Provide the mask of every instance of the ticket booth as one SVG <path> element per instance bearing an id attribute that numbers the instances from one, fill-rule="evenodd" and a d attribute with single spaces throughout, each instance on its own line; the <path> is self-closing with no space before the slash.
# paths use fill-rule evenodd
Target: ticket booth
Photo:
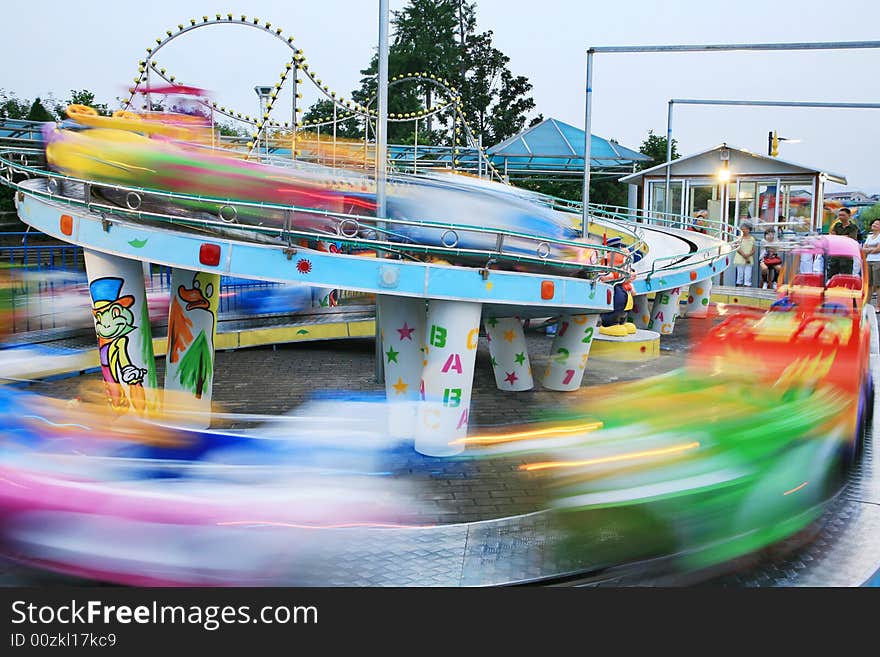
<path id="1" fill-rule="evenodd" d="M 756 233 L 770 224 L 777 224 L 787 232 L 801 233 L 820 232 L 823 226 L 824 188 L 827 181 L 846 185 L 846 177 L 826 171 L 755 153 L 723 143 L 711 149 L 674 160 L 669 171 L 669 212 L 676 215 L 693 216 L 698 210 L 707 210 L 711 220 L 722 221 L 737 226 L 744 221 L 751 222 Z M 630 198 L 649 215 L 667 211 L 667 163 L 620 178 L 631 187 Z"/>

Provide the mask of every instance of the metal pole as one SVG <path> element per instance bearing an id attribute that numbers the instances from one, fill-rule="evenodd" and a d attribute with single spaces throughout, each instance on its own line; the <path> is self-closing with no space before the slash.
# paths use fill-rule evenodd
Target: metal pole
<path id="1" fill-rule="evenodd" d="M 584 172 L 582 226 L 582 237 L 586 238 L 588 234 L 589 224 L 590 180 L 591 142 L 591 124 L 592 112 L 591 108 L 592 100 L 592 82 L 593 60 L 594 49 L 587 50 L 586 71 L 585 129 L 584 159 Z"/>
<path id="2" fill-rule="evenodd" d="M 590 51 L 598 53 L 637 53 L 660 52 L 695 52 L 718 51 L 760 51 L 775 50 L 779 51 L 794 50 L 831 50 L 854 49 L 873 49 L 880 48 L 880 41 L 851 41 L 849 42 L 806 42 L 784 43 L 736 44 L 675 45 L 633 46 L 618 46 L 592 47 Z"/>
<path id="3" fill-rule="evenodd" d="M 419 121 L 417 117 L 415 120 L 414 142 L 413 157 L 413 174 L 417 174 L 417 159 L 418 137 L 418 125 Z"/>
<path id="4" fill-rule="evenodd" d="M 337 107 L 335 101 L 333 103 L 333 130 L 332 137 L 333 141 L 332 146 L 332 165 L 334 169 L 336 166 L 336 154 L 337 132 Z"/>
<path id="5" fill-rule="evenodd" d="M 292 160 L 296 160 L 297 115 L 297 100 L 298 86 L 297 82 L 298 78 L 299 67 L 295 54 L 292 60 L 293 64 L 292 97 L 292 101 L 291 110 L 292 114 L 291 119 L 292 134 L 291 141 L 291 156 Z"/>
<path id="6" fill-rule="evenodd" d="M 668 104 L 667 127 L 666 170 L 664 204 L 664 210 L 667 216 L 670 212 L 671 205 L 670 196 L 671 163 L 672 155 L 672 133 L 673 107 L 674 103 L 671 99 Z"/>
<path id="7" fill-rule="evenodd" d="M 378 92 L 377 103 L 378 115 L 376 129 L 376 139 L 377 147 L 376 151 L 377 217 L 381 219 L 386 217 L 386 199 L 387 137 L 388 93 L 388 66 L 389 44 L 388 36 L 389 18 L 389 7 L 388 0 L 379 0 L 379 38 L 378 61 Z"/>
<path id="8" fill-rule="evenodd" d="M 378 89 L 377 104 L 378 114 L 376 128 L 376 219 L 385 219 L 387 214 L 386 188 L 387 150 L 388 81 L 388 67 L 389 45 L 388 35 L 389 21 L 389 0 L 379 0 L 379 36 L 378 59 Z M 384 361 L 380 333 L 379 303 L 376 308 L 375 371 L 375 375 L 377 383 L 384 383 Z M 384 229 L 384 222 L 377 222 L 379 229 Z"/>
<path id="9" fill-rule="evenodd" d="M 728 100 L 702 99 L 676 99 L 669 100 L 670 103 L 697 105 L 747 106 L 782 107 L 827 108 L 860 109 L 880 109 L 880 103 L 860 102 L 844 102 L 794 101 Z"/>

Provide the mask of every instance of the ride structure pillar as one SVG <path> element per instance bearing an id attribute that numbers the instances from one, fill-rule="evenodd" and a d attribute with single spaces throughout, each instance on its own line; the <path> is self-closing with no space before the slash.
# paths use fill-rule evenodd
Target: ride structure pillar
<path id="1" fill-rule="evenodd" d="M 505 391 L 523 391 L 532 389 L 534 384 L 522 322 L 518 317 L 504 318 L 489 317 L 484 321 L 486 335 L 488 340 L 492 367 L 498 389 Z"/>
<path id="2" fill-rule="evenodd" d="M 431 456 L 452 456 L 464 450 L 464 444 L 459 440 L 466 437 L 469 423 L 469 412 L 482 306 L 478 303 L 429 299 L 425 327 L 425 350 L 422 375 L 422 402 L 419 406 L 414 449 L 423 454 Z"/>
<path id="3" fill-rule="evenodd" d="M 599 315 L 564 315 L 559 318 L 557 330 L 542 383 L 545 388 L 558 391 L 573 391 L 580 387 L 585 371 L 586 364 L 595 334 Z"/>
<path id="4" fill-rule="evenodd" d="M 681 289 L 677 287 L 669 290 L 657 292 L 654 302 L 651 314 L 651 320 L 648 329 L 658 332 L 662 335 L 669 335 L 673 332 L 675 321 L 679 314 L 679 300 Z"/>
<path id="5" fill-rule="evenodd" d="M 166 412 L 174 411 L 181 423 L 194 428 L 207 428 L 210 424 L 217 317 L 220 293 L 220 275 L 183 269 L 173 269 L 171 277 L 166 364 L 164 408 Z"/>
<path id="6" fill-rule="evenodd" d="M 128 259 L 89 250 L 84 250 L 84 257 L 92 306 L 91 310 L 98 340 L 99 357 L 103 380 L 111 407 L 120 412 L 133 411 L 142 415 L 154 412 L 158 405 L 157 381 L 149 312 L 146 295 L 143 265 L 141 261 Z"/>
<path id="7" fill-rule="evenodd" d="M 694 283 L 689 286 L 687 303 L 685 312 L 685 316 L 692 318 L 703 318 L 707 317 L 712 287 L 712 279 L 708 278 L 704 280 Z"/>
<path id="8" fill-rule="evenodd" d="M 424 357 L 423 350 L 426 303 L 424 299 L 377 295 L 379 325 L 377 329 L 384 365 L 386 394 L 389 410 L 389 429 L 391 436 L 399 438 L 414 438 L 416 425 L 416 407 L 420 399 L 420 391 Z"/>
<path id="9" fill-rule="evenodd" d="M 632 322 L 640 329 L 648 329 L 651 322 L 651 306 L 646 295 L 633 295 L 633 306 L 629 314 Z"/>

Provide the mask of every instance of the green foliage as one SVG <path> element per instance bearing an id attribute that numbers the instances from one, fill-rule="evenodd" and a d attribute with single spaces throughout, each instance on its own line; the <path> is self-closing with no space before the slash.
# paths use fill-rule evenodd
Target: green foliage
<path id="1" fill-rule="evenodd" d="M 318 121 L 333 120 L 334 104 L 331 100 L 325 98 L 319 100 L 312 104 L 304 114 L 302 119 L 304 124 L 309 121 Z M 362 127 L 359 126 L 357 119 L 353 117 L 343 120 L 337 120 L 336 128 L 338 137 L 345 138 L 358 138 L 362 137 Z M 333 129 L 332 124 L 321 126 L 321 134 L 331 134 Z M 337 107 L 337 119 L 342 116 L 348 113 L 347 111 Z M 302 129 L 305 131 L 317 132 L 317 127 L 311 127 L 307 126 Z"/>
<path id="2" fill-rule="evenodd" d="M 247 137 L 249 136 L 247 131 L 229 122 L 219 122 L 215 121 L 215 127 L 221 136 L 236 137 Z"/>
<path id="3" fill-rule="evenodd" d="M 493 46 L 493 32 L 476 32 L 476 3 L 463 0 L 409 0 L 402 10 L 394 12 L 392 20 L 394 35 L 389 54 L 389 77 L 411 73 L 433 75 L 457 90 L 466 118 L 487 147 L 521 131 L 525 125 L 527 114 L 536 106 L 529 94 L 533 85 L 523 76 L 516 76 L 508 69 L 509 57 Z M 429 82 L 412 81 L 393 85 L 389 91 L 389 112 L 393 114 L 410 113 L 448 103 L 451 99 L 437 86 Z M 454 135 L 454 110 L 450 108 L 419 122 L 419 143 L 450 144 Z M 375 54 L 368 67 L 362 70 L 361 87 L 352 94 L 354 100 L 375 107 L 377 60 Z M 389 124 L 389 141 L 393 143 L 413 143 L 415 126 L 412 122 Z M 463 130 L 458 143 L 465 144 Z M 359 134 L 364 134 L 361 122 Z"/>
<path id="4" fill-rule="evenodd" d="M 514 181 L 514 185 L 527 189 L 567 200 L 580 201 L 583 197 L 583 178 L 575 178 L 548 180 L 528 179 Z M 628 190 L 625 184 L 617 182 L 617 176 L 607 177 L 599 177 L 592 175 L 590 186 L 590 204 L 605 204 L 626 207 Z"/>
<path id="5" fill-rule="evenodd" d="M 55 115 L 48 110 L 42 103 L 40 98 L 38 96 L 31 105 L 25 119 L 30 121 L 47 122 L 51 122 L 56 120 Z"/>
<path id="6" fill-rule="evenodd" d="M 94 93 L 85 89 L 80 90 L 70 90 L 70 95 L 66 102 L 66 105 L 60 107 L 60 110 L 56 110 L 59 116 L 63 116 L 67 105 L 78 104 L 92 107 L 98 111 L 98 113 L 105 116 L 111 114 L 106 103 L 101 103 L 97 102 Z"/>
<path id="7" fill-rule="evenodd" d="M 7 92 L 0 88 L 0 118 L 19 119 L 25 119 L 28 113 L 29 108 L 31 104 L 30 101 L 23 99 L 18 99 L 14 93 Z"/>
<path id="8" fill-rule="evenodd" d="M 876 219 L 880 219 L 880 202 L 870 207 L 862 209 L 858 214 L 858 218 L 863 230 L 868 231 L 870 230 L 870 224 Z"/>
<path id="9" fill-rule="evenodd" d="M 650 157 L 651 161 L 639 162 L 636 168 L 640 171 L 666 162 L 667 138 L 664 136 L 655 135 L 653 130 L 649 130 L 648 135 L 640 147 L 639 152 Z M 672 139 L 672 159 L 678 159 L 680 156 L 677 150 L 677 140 Z"/>

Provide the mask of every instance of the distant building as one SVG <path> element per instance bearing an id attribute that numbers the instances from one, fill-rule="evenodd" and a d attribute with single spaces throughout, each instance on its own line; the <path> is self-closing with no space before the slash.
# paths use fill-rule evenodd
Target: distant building
<path id="1" fill-rule="evenodd" d="M 874 200 L 880 199 L 880 195 L 873 195 L 878 198 L 874 198 L 860 191 L 844 191 L 840 192 L 825 192 L 825 200 L 833 200 L 842 203 L 868 203 Z"/>

